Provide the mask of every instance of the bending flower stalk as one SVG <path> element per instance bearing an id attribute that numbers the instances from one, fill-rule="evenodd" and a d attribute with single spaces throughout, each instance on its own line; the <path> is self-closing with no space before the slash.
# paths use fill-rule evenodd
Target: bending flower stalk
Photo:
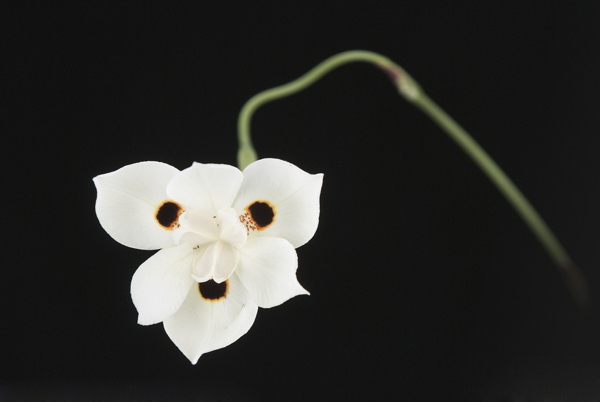
<path id="1" fill-rule="evenodd" d="M 408 101 L 420 109 L 427 115 L 476 163 L 514 208 L 534 234 L 562 274 L 568 288 L 579 305 L 585 307 L 589 304 L 590 296 L 585 278 L 545 222 L 522 193 L 494 161 L 469 134 L 426 95 L 418 83 L 401 67 L 386 57 L 373 52 L 356 50 L 340 53 L 327 59 L 294 81 L 262 92 L 254 96 L 243 106 L 238 119 L 238 166 L 242 169 L 257 158 L 250 136 L 250 124 L 252 116 L 257 109 L 264 104 L 296 93 L 308 87 L 331 71 L 343 65 L 353 62 L 366 62 L 377 66 L 391 78 L 401 95 Z"/>
<path id="2" fill-rule="evenodd" d="M 295 249 L 309 241 L 317 230 L 319 216 L 319 200 L 323 174 L 312 175 L 287 162 L 275 159 L 263 159 L 250 164 L 243 172 L 232 166 L 196 163 L 182 171 L 161 162 L 142 162 L 126 166 L 116 171 L 93 178 L 97 189 L 96 213 L 102 226 L 115 240 L 128 247 L 147 250 L 159 250 L 136 270 L 131 283 L 131 295 L 138 314 L 138 324 L 149 325 L 162 322 L 169 337 L 194 365 L 202 354 L 227 346 L 245 334 L 253 324 L 259 307 L 268 308 L 276 306 L 295 296 L 309 293 L 297 282 L 296 273 L 298 263 Z"/>

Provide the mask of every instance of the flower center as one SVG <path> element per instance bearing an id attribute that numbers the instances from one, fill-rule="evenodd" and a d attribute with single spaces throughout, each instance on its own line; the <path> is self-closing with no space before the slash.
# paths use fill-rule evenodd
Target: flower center
<path id="1" fill-rule="evenodd" d="M 194 261 L 193 278 L 200 283 L 210 280 L 220 283 L 229 278 L 237 266 L 239 259 L 238 251 L 245 245 L 247 238 L 247 232 L 245 226 L 241 223 L 237 214 L 233 208 L 225 208 L 218 211 L 217 215 L 212 216 L 201 211 L 187 211 L 181 214 L 179 221 L 180 227 L 173 232 L 176 244 L 186 243 L 191 244 L 198 253 Z"/>

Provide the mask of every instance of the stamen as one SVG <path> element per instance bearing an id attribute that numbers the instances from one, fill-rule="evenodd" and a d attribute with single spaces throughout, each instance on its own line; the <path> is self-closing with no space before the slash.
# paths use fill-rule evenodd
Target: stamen
<path id="1" fill-rule="evenodd" d="M 239 219 L 241 223 L 245 225 L 248 235 L 251 231 L 255 231 L 259 229 L 258 228 L 255 223 L 252 219 L 249 212 L 244 212 L 243 214 L 239 216 Z"/>

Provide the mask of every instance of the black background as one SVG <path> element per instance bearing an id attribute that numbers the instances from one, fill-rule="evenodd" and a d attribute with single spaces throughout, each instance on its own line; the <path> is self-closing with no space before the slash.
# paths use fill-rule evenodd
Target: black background
<path id="1" fill-rule="evenodd" d="M 319 230 L 311 242 L 299 249 L 299 282 L 312 293 L 260 313 L 249 333 L 227 348 L 207 354 L 193 367 L 168 338 L 161 325 L 140 327 L 128 290 L 134 270 L 153 253 L 126 248 L 112 240 L 101 228 L 94 213 L 93 177 L 142 160 L 160 160 L 183 170 L 194 161 L 236 165 L 236 116 L 243 103 L 257 92 L 290 81 L 334 53 L 360 48 L 382 53 L 405 67 L 430 95 L 475 137 L 530 199 L 586 274 L 593 292 L 600 298 L 599 214 L 599 47 L 598 3 L 554 1 L 498 2 L 289 2 L 252 4 L 236 2 L 170 4 L 155 2 L 113 4 L 91 1 L 66 5 L 25 3 L 5 11 L 2 89 L 4 120 L 2 154 L 2 247 L 0 396 L 6 399 L 103 397 L 112 400 L 373 400 L 380 398 L 403 400 L 597 400 L 600 396 L 600 314 L 597 303 L 587 314 L 577 308 L 550 259 L 504 199 L 473 164 L 433 123 L 399 96 L 384 74 L 366 63 L 344 66 L 302 93 L 260 108 L 253 121 L 254 142 L 260 156 L 285 159 L 312 173 L 325 173 Z"/>

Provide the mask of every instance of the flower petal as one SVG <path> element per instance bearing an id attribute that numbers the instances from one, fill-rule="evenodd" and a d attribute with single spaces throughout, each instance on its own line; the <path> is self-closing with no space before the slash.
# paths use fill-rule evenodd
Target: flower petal
<path id="1" fill-rule="evenodd" d="M 297 257 L 294 247 L 287 241 L 281 238 L 276 238 L 260 236 L 251 236 L 243 249 L 239 251 L 240 255 L 240 261 L 235 273 L 258 305 L 263 308 L 268 308 L 276 306 L 295 296 L 303 294 L 309 294 L 298 282 L 296 277 Z"/>
<path id="2" fill-rule="evenodd" d="M 202 297 L 197 286 L 192 287 L 180 308 L 176 313 L 165 319 L 163 323 L 168 336 L 190 361 L 195 365 L 202 354 L 227 346 L 234 342 L 247 332 L 252 325 L 256 316 L 258 307 L 239 280 L 236 275 L 232 275 L 226 282 L 227 286 L 227 294 L 218 300 L 208 300 Z"/>
<path id="3" fill-rule="evenodd" d="M 167 188 L 167 193 L 172 199 L 176 200 L 189 209 L 195 209 L 203 211 L 215 217 L 218 211 L 223 208 L 231 207 L 233 201 L 239 189 L 243 179 L 243 175 L 237 168 L 227 165 L 194 163 L 192 166 L 182 171 L 172 179 Z"/>
<path id="4" fill-rule="evenodd" d="M 212 273 L 213 267 L 209 264 L 201 264 L 204 255 L 208 248 L 208 245 L 203 247 L 199 247 L 193 262 L 192 278 L 197 282 L 205 282 L 212 279 Z"/>
<path id="5" fill-rule="evenodd" d="M 317 229 L 319 217 L 319 198 L 323 178 L 322 174 L 312 175 L 287 162 L 276 159 L 261 159 L 249 165 L 243 172 L 244 179 L 238 194 L 233 204 L 233 208 L 242 216 L 251 234 L 274 237 L 281 237 L 287 240 L 295 247 L 299 247 L 311 239 Z"/>
<path id="6" fill-rule="evenodd" d="M 199 246 L 208 244 L 218 240 L 220 235 L 220 232 L 215 218 L 196 210 L 183 212 L 179 218 L 180 227 L 173 231 L 173 238 L 176 244 L 180 244 L 184 242 Z"/>
<path id="7" fill-rule="evenodd" d="M 241 248 L 245 245 L 247 237 L 247 231 L 244 225 L 240 221 L 239 216 L 233 208 L 225 208 L 227 209 L 220 210 L 217 217 L 217 221 L 221 229 L 220 238 L 230 244 L 237 249 Z"/>
<path id="8" fill-rule="evenodd" d="M 195 282 L 191 276 L 193 262 L 195 255 L 191 245 L 187 244 L 161 250 L 152 256 L 139 267 L 132 278 L 131 289 L 132 299 L 139 314 L 138 323 L 142 325 L 150 325 L 160 322 L 177 311 L 186 297 Z"/>
<path id="9" fill-rule="evenodd" d="M 93 179 L 97 189 L 96 212 L 101 225 L 115 240 L 126 246 L 141 249 L 157 249 L 173 245 L 171 228 L 168 223 L 162 224 L 158 221 L 160 208 L 164 204 L 171 207 L 167 215 L 171 216 L 170 221 L 176 220 L 178 215 L 181 211 L 181 206 L 169 201 L 166 191 L 167 184 L 180 171 L 169 165 L 158 162 L 142 162 L 126 166 L 114 172 L 98 176 Z"/>
<path id="10" fill-rule="evenodd" d="M 194 279 L 201 282 L 212 279 L 219 284 L 229 278 L 238 265 L 239 257 L 238 251 L 231 245 L 224 241 L 220 240 L 209 245 L 203 250 L 200 258 L 195 260 Z"/>

